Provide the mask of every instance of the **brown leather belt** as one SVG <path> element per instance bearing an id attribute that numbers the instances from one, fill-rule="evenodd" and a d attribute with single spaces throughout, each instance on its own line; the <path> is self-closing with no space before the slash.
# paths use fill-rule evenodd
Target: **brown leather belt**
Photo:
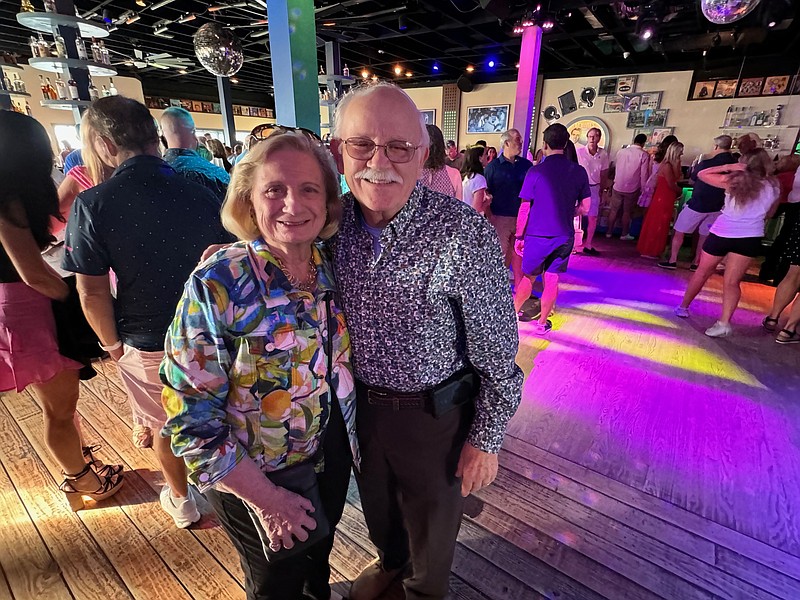
<path id="1" fill-rule="evenodd" d="M 390 408 L 396 411 L 411 409 L 426 409 L 430 408 L 431 396 L 429 391 L 413 392 L 400 392 L 384 388 L 369 386 L 357 380 L 356 387 L 359 395 L 363 394 L 368 404 L 379 407 Z"/>

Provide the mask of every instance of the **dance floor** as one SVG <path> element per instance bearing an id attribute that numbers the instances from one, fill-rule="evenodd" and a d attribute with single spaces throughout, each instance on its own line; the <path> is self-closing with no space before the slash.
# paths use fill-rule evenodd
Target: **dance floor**
<path id="1" fill-rule="evenodd" d="M 602 258 L 575 257 L 562 289 L 552 331 L 545 339 L 529 335 L 530 323 L 521 323 L 518 362 L 526 374 L 523 402 L 508 431 L 496 483 L 468 499 L 451 579 L 453 599 L 532 600 L 542 599 L 623 600 L 800 599 L 800 346 L 779 346 L 759 326 L 774 289 L 746 282 L 741 306 L 734 318 L 735 337 L 716 340 L 702 335 L 720 312 L 720 276 L 699 297 L 688 321 L 672 316 L 690 272 L 668 272 L 635 256 L 632 244 L 616 242 L 600 247 Z M 0 599 L 220 599 L 244 597 L 237 555 L 210 513 L 192 530 L 177 531 L 156 503 L 161 481 L 152 452 L 135 449 L 130 442 L 129 410 L 112 365 L 103 364 L 103 375 L 84 385 L 79 407 L 88 441 L 101 444 L 100 459 L 127 465 L 126 486 L 116 497 L 74 515 L 56 489 L 58 469 L 44 448 L 41 409 L 31 394 L 3 394 L 0 403 Z M 353 486 L 332 557 L 334 590 L 346 596 L 347 584 L 373 556 Z M 385 598 L 402 599 L 402 591 L 394 588 Z"/>

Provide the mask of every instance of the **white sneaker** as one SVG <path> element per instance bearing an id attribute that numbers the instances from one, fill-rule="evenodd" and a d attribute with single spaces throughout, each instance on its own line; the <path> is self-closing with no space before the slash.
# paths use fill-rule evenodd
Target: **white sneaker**
<path id="1" fill-rule="evenodd" d="M 726 337 L 732 335 L 732 327 L 728 324 L 724 324 L 717 320 L 714 325 L 706 330 L 705 334 L 710 337 Z"/>
<path id="2" fill-rule="evenodd" d="M 688 318 L 689 316 L 689 312 L 688 308 L 684 308 L 680 306 L 676 306 L 674 310 L 674 314 L 677 316 L 681 318 Z"/>
<path id="3" fill-rule="evenodd" d="M 620 240 L 625 241 L 631 241 L 635 239 L 634 236 L 628 234 L 620 237 Z"/>
<path id="4" fill-rule="evenodd" d="M 177 528 L 186 528 L 200 520 L 201 516 L 199 512 L 195 501 L 192 495 L 191 486 L 189 488 L 189 493 L 185 498 L 179 499 L 173 498 L 170 487 L 166 484 L 161 488 L 160 499 L 160 503 L 163 510 L 172 517 Z"/>
<path id="5" fill-rule="evenodd" d="M 612 233 L 607 233 L 606 232 L 605 237 L 608 239 L 612 238 Z"/>

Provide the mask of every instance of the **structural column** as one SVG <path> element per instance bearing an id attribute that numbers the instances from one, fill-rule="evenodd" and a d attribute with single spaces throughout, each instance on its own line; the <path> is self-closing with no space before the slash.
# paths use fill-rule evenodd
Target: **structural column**
<path id="1" fill-rule="evenodd" d="M 536 109 L 537 85 L 542 38 L 542 29 L 538 25 L 525 28 L 522 35 L 522 42 L 516 91 L 513 127 L 519 131 L 523 139 L 522 155 L 524 156 L 530 146 L 533 117 Z"/>
<path id="2" fill-rule="evenodd" d="M 223 127 L 223 136 L 227 145 L 233 147 L 236 141 L 236 137 L 235 122 L 232 107 L 231 86 L 229 78 L 218 76 L 217 80 Z"/>
<path id="3" fill-rule="evenodd" d="M 276 115 L 277 122 L 283 125 L 304 127 L 318 133 L 320 129 L 319 94 L 317 70 L 317 54 L 315 19 L 315 9 L 313 0 L 267 0 L 267 10 L 269 22 L 269 41 L 275 97 Z"/>

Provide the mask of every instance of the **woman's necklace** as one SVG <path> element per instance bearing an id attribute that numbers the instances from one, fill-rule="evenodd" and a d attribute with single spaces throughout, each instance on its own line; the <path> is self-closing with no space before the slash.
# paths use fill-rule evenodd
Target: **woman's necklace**
<path id="1" fill-rule="evenodd" d="M 317 268 L 313 258 L 313 252 L 308 262 L 309 272 L 304 281 L 297 279 L 285 265 L 278 255 L 275 253 L 271 253 L 278 265 L 290 283 L 301 291 L 310 292 L 314 290 L 316 286 L 317 272 Z"/>

